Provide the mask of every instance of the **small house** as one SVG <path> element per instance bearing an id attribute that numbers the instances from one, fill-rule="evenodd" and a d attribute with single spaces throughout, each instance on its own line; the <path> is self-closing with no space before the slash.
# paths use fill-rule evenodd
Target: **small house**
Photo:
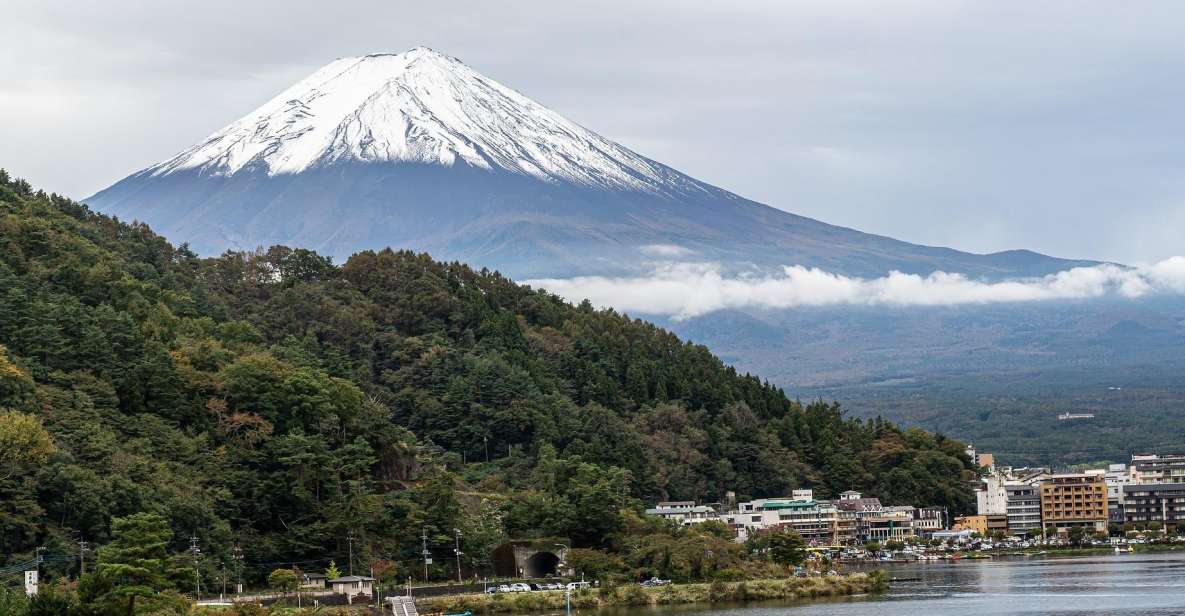
<path id="1" fill-rule="evenodd" d="M 321 589 L 325 588 L 328 579 L 326 575 L 318 573 L 303 573 L 302 576 L 300 586 L 303 589 Z"/>
<path id="2" fill-rule="evenodd" d="M 373 596 L 373 586 L 374 578 L 366 576 L 360 576 L 348 575 L 328 580 L 328 585 L 335 594 L 341 594 L 346 596 L 347 602 L 352 604 L 356 596 L 363 595 L 368 597 Z"/>

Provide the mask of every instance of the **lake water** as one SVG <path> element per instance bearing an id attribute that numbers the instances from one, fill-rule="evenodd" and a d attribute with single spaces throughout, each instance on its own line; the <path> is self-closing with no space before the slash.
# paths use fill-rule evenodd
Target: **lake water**
<path id="1" fill-rule="evenodd" d="M 862 616 L 895 614 L 929 616 L 958 616 L 1033 614 L 1084 615 L 1185 615 L 1185 552 L 1143 555 L 1130 554 L 1089 557 L 1038 557 L 896 565 L 887 568 L 895 580 L 888 593 L 877 597 L 859 597 L 795 605 L 787 604 L 696 610 L 718 616 Z"/>

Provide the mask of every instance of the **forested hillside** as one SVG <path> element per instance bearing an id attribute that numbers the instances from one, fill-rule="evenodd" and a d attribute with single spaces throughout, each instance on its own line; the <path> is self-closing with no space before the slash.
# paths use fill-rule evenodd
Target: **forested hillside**
<path id="1" fill-rule="evenodd" d="M 620 539 L 640 503 L 665 498 L 716 501 L 732 490 L 741 498 L 784 494 L 794 487 L 813 487 L 820 498 L 855 488 L 894 504 L 944 505 L 959 513 L 970 507 L 970 467 L 960 443 L 914 429 L 848 419 L 837 404 L 799 404 L 756 377 L 736 373 L 702 347 L 615 312 L 575 306 L 492 273 L 407 252 L 363 252 L 338 267 L 312 251 L 280 247 L 201 260 L 183 246 L 175 248 L 146 227 L 96 215 L 79 203 L 39 192 L 0 171 L 0 559 L 17 560 L 43 545 L 48 553 L 74 553 L 78 537 L 99 545 L 110 540 L 112 517 L 157 512 L 172 525 L 171 551 L 182 552 L 197 537 L 208 577 L 235 566 L 233 546 L 239 544 L 248 576 L 261 576 L 278 563 L 322 569 L 330 557 L 344 563 L 350 533 L 357 559 L 382 555 L 416 576 L 421 530 L 442 558 L 451 552 L 454 528 L 464 533 L 466 565 L 481 569 L 493 547 L 508 537 L 567 537 L 578 545 L 622 550 Z"/>

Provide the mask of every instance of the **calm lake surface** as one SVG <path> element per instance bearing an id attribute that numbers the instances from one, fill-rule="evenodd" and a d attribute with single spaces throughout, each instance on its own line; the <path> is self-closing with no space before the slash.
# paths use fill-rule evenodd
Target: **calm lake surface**
<path id="1" fill-rule="evenodd" d="M 879 597 L 861 597 L 797 605 L 785 604 L 697 610 L 651 610 L 631 612 L 631 616 L 670 612 L 709 614 L 721 616 L 858 616 L 896 614 L 935 616 L 957 615 L 962 616 L 1020 614 L 1099 615 L 1185 615 L 1185 552 L 1142 555 L 1130 554 L 1087 557 L 1040 557 L 898 565 L 886 567 L 894 581 L 889 592 Z"/>

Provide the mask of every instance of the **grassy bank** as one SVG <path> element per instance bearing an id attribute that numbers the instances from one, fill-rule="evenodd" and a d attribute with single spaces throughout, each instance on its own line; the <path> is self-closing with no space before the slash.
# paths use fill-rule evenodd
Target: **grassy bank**
<path id="1" fill-rule="evenodd" d="M 579 609 L 607 607 L 802 599 L 870 593 L 883 591 L 887 586 L 887 576 L 881 571 L 840 576 L 755 580 L 740 582 L 718 582 L 674 585 L 654 588 L 644 588 L 635 584 L 579 590 L 572 593 L 572 608 Z M 565 593 L 561 591 L 545 592 L 456 595 L 423 599 L 416 602 L 422 613 L 433 612 L 456 613 L 470 611 L 476 614 L 488 614 L 562 610 L 565 606 Z"/>

